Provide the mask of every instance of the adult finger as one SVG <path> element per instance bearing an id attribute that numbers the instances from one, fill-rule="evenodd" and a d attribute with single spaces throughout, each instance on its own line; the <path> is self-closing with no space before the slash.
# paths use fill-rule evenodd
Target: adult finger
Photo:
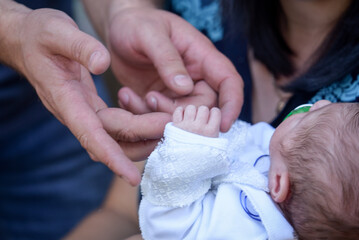
<path id="1" fill-rule="evenodd" d="M 87 68 L 91 73 L 96 74 L 100 74 L 104 72 L 109 67 L 110 63 L 110 55 L 105 46 L 93 37 L 79 30 L 74 22 L 72 25 L 67 24 L 66 26 L 62 28 L 61 34 L 54 34 L 48 39 L 48 43 L 52 50 L 54 54 L 58 54 L 64 56 L 68 58 L 76 61 Z M 57 25 L 55 29 L 60 28 L 62 23 L 56 23 L 61 25 L 59 28 Z"/>
<path id="2" fill-rule="evenodd" d="M 243 102 L 243 86 L 242 79 L 232 78 L 227 78 L 222 81 L 219 90 L 219 107 L 221 110 L 222 119 L 221 122 L 221 131 L 226 132 L 230 129 L 235 120 L 237 119 L 242 108 Z"/>
<path id="3" fill-rule="evenodd" d="M 217 105 L 217 95 L 215 91 L 207 84 L 203 80 L 196 83 L 194 90 L 190 95 L 182 97 L 169 97 L 159 92 L 154 91 L 150 92 L 146 95 L 146 99 L 147 105 L 152 111 L 159 111 L 171 113 L 175 110 L 176 107 L 181 106 L 186 106 L 190 104 L 197 106 L 205 105 L 204 106 L 212 107 Z"/>
<path id="4" fill-rule="evenodd" d="M 126 156 L 130 158 L 133 161 L 141 161 L 146 159 L 151 153 L 157 145 L 161 138 L 150 140 L 149 139 L 138 142 L 133 143 L 127 142 L 121 142 L 119 143 Z"/>
<path id="5" fill-rule="evenodd" d="M 171 120 L 171 115 L 167 113 L 153 112 L 155 113 L 148 113 L 141 115 L 135 115 L 129 112 L 119 108 L 107 108 L 100 110 L 97 114 L 101 120 L 102 123 L 107 132 L 117 141 L 136 142 L 148 139 L 158 139 L 162 137 L 164 128 L 166 124 Z"/>
<path id="6" fill-rule="evenodd" d="M 167 113 L 149 113 L 141 115 L 135 115 L 122 109 L 116 108 L 110 108 L 101 110 L 97 113 L 103 124 L 106 130 L 121 146 L 124 152 L 131 160 L 135 161 L 142 160 L 149 155 L 163 135 L 164 127 L 171 119 L 171 115 Z"/>
<path id="7" fill-rule="evenodd" d="M 189 94 L 193 88 L 193 83 L 192 79 L 188 73 L 186 69 L 181 56 L 174 45 L 168 33 L 153 34 L 154 31 L 152 25 L 147 27 L 143 27 L 143 33 L 144 35 L 142 45 L 143 50 L 148 57 L 154 64 L 160 76 L 168 88 L 178 94 L 183 95 Z"/>
<path id="8" fill-rule="evenodd" d="M 237 72 L 233 65 L 224 55 L 217 51 L 212 51 L 206 59 L 203 65 L 204 69 L 205 79 L 208 84 L 219 92 L 219 106 L 221 110 L 222 119 L 221 124 L 221 131 L 225 132 L 229 130 L 233 122 L 237 119 L 242 107 L 243 101 L 243 81 L 241 77 Z"/>
<path id="9" fill-rule="evenodd" d="M 130 88 L 126 87 L 122 87 L 118 92 L 118 103 L 120 107 L 135 114 L 142 114 L 150 112 L 150 110 L 147 106 L 145 100 L 139 96 Z"/>

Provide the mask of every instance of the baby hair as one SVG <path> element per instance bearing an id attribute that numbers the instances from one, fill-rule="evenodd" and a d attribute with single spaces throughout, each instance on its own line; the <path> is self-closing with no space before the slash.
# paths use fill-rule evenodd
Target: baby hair
<path id="1" fill-rule="evenodd" d="M 359 146 L 358 142 L 359 130 L 359 103 L 342 103 L 333 111 L 325 111 L 314 121 L 295 131 L 290 141 L 281 144 L 281 153 L 286 159 L 289 175 L 290 189 L 288 198 L 280 205 L 285 215 L 295 229 L 299 239 L 358 239 L 359 233 Z"/>

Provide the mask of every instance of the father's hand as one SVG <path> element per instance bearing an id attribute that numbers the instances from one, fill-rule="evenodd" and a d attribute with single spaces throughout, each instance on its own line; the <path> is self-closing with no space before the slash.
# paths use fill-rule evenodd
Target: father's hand
<path id="1" fill-rule="evenodd" d="M 205 105 L 211 107 L 219 105 L 223 118 L 221 125 L 221 131 L 227 131 L 240 112 L 242 103 L 242 80 L 229 60 L 217 50 L 207 38 L 182 18 L 168 12 L 151 8 L 132 8 L 115 13 L 110 25 L 109 38 L 109 44 L 112 56 L 112 69 L 119 80 L 126 86 L 130 87 L 134 92 L 124 88 L 119 93 L 120 104 L 124 107 L 135 112 L 145 112 L 149 110 L 172 112 L 177 106 L 190 104 Z M 196 81 L 203 80 L 208 84 L 200 84 L 193 87 L 192 80 Z M 217 95 L 213 94 L 213 90 L 219 94 L 217 103 Z M 144 97 L 145 105 L 140 97 Z M 208 88 L 208 85 L 213 89 Z"/>
<path id="2" fill-rule="evenodd" d="M 119 145 L 104 128 L 109 125 L 106 120 L 111 111 L 104 111 L 108 107 L 97 94 L 90 72 L 94 74 L 99 74 L 105 71 L 110 63 L 110 56 L 106 48 L 97 40 L 79 30 L 73 20 L 62 12 L 48 9 L 31 10 L 15 2 L 5 0 L 0 2 L 0 61 L 13 67 L 23 74 L 30 81 L 44 105 L 65 125 L 69 128 L 93 159 L 103 162 L 117 174 L 124 177 L 134 186 L 140 182 L 140 174 L 132 162 L 127 158 Z M 113 121 L 123 124 L 116 135 L 116 140 L 123 139 L 132 142 L 138 141 L 140 136 L 147 138 L 159 138 L 162 133 L 165 124 L 171 118 L 165 114 L 159 115 L 153 118 L 147 116 L 135 117 L 131 114 L 123 111 L 115 115 Z M 145 124 L 151 124 L 151 132 L 146 132 Z M 133 121 L 133 119 L 141 119 L 141 121 Z M 111 125 L 107 130 L 111 131 Z"/>
<path id="3" fill-rule="evenodd" d="M 242 80 L 235 68 L 227 58 L 217 50 L 207 38 L 186 21 L 174 14 L 149 6 L 149 1 L 113 1 L 107 18 L 103 32 L 111 53 L 113 72 L 121 83 L 129 88 L 120 89 L 119 96 L 121 107 L 136 113 L 142 113 L 150 111 L 159 111 L 172 112 L 177 106 L 191 104 L 212 106 L 216 105 L 220 107 L 223 117 L 221 125 L 221 131 L 227 131 L 240 112 L 243 100 L 243 85 Z M 193 81 L 204 80 L 206 84 L 193 85 Z M 92 18 L 96 18 L 88 8 Z"/>

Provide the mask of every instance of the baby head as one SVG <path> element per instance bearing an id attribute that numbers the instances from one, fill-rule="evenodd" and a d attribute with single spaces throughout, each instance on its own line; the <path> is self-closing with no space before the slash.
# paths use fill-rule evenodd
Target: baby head
<path id="1" fill-rule="evenodd" d="M 296 231 L 299 239 L 358 239 L 359 233 L 359 146 L 359 103 L 338 103 L 332 104 L 328 101 L 319 101 L 312 106 L 309 112 L 291 116 L 278 126 L 271 140 L 270 146 L 271 164 L 269 175 L 269 186 L 272 198 L 278 203 L 284 214 Z"/>

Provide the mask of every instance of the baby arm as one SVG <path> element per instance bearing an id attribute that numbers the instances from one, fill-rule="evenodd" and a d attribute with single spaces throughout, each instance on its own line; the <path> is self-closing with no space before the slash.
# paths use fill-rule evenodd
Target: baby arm
<path id="1" fill-rule="evenodd" d="M 195 201 L 204 201 L 203 196 L 210 190 L 212 178 L 228 171 L 229 164 L 226 154 L 227 139 L 218 138 L 220 121 L 220 111 L 216 107 L 210 110 L 206 107 L 200 107 L 197 109 L 193 106 L 188 106 L 184 109 L 178 107 L 173 114 L 173 122 L 167 125 L 165 131 L 164 140 L 155 150 L 148 159 L 141 185 L 142 191 L 144 198 L 141 203 L 140 210 L 140 219 L 141 229 L 145 238 L 149 236 L 159 239 L 161 235 L 166 239 L 173 234 L 178 233 L 175 238 L 181 238 L 185 236 L 193 226 L 198 225 L 193 222 L 199 219 L 201 204 Z M 177 224 L 179 219 L 187 220 Z M 166 222 L 166 227 L 162 224 L 157 224 Z M 199 214 L 194 216 L 195 212 Z"/>

